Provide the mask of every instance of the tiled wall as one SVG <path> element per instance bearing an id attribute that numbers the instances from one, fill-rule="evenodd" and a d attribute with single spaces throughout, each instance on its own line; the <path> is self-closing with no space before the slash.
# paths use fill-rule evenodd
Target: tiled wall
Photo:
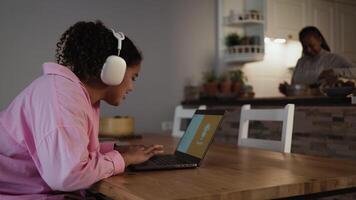
<path id="1" fill-rule="evenodd" d="M 334 107 L 316 107 L 304 107 L 296 106 L 294 121 L 292 144 L 291 152 L 311 155 L 324 156 L 336 158 L 356 159 L 356 107 L 349 106 L 341 107 L 332 106 Z M 228 111 L 221 127 L 216 136 L 215 141 L 226 143 L 237 144 L 240 113 L 240 106 L 232 107 L 216 106 L 217 109 L 225 109 Z M 250 123 L 249 132 L 249 136 L 255 138 L 279 139 L 281 134 L 282 127 L 282 123 L 278 122 L 259 122 L 255 121 Z"/>

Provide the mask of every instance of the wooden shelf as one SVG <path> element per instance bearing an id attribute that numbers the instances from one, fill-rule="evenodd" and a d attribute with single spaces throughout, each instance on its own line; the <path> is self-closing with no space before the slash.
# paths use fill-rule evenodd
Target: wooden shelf
<path id="1" fill-rule="evenodd" d="M 235 62 L 243 62 L 254 61 L 263 60 L 264 56 L 264 46 L 260 45 L 239 45 L 231 47 L 230 47 L 224 50 L 224 61 L 228 63 Z"/>
<path id="2" fill-rule="evenodd" d="M 257 25 L 264 24 L 264 22 L 263 21 L 253 20 L 245 20 L 241 21 L 238 21 L 234 22 L 224 23 L 224 26 L 233 27 L 245 25 Z"/>
<path id="3" fill-rule="evenodd" d="M 218 69 L 219 73 L 225 71 L 225 67 L 233 66 L 231 64 L 239 64 L 263 60 L 265 52 L 264 43 L 265 18 L 264 13 L 264 2 L 260 0 L 250 0 L 246 1 L 240 0 L 218 0 L 218 35 L 217 33 L 218 47 L 217 56 L 219 60 Z M 231 34 L 238 34 L 235 44 L 244 44 L 232 47 L 227 47 L 227 37 Z"/>
<path id="4" fill-rule="evenodd" d="M 255 14 L 250 13 L 246 13 L 244 14 L 235 14 L 227 16 L 223 18 L 223 24 L 226 26 L 235 26 L 249 24 L 264 24 L 264 18 L 262 14 L 258 13 L 253 13 Z"/>

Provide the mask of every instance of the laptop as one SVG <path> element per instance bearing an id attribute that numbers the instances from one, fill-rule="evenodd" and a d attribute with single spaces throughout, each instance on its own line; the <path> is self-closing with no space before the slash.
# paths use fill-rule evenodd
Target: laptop
<path id="1" fill-rule="evenodd" d="M 199 167 L 209 147 L 213 140 L 214 136 L 220 125 L 224 115 L 225 111 L 221 110 L 197 110 L 193 116 L 184 134 L 181 138 L 175 150 L 174 154 L 157 155 L 151 158 L 147 161 L 143 163 L 136 165 L 131 165 L 128 170 L 135 171 L 160 170 L 177 169 L 190 168 L 194 168 Z"/>

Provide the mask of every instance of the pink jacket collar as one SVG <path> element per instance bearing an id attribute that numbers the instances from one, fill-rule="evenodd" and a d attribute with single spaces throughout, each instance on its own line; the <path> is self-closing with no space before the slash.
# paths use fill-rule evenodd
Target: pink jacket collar
<path id="1" fill-rule="evenodd" d="M 81 83 L 80 79 L 67 67 L 56 63 L 51 62 L 47 62 L 43 64 L 43 70 L 44 74 L 53 74 L 62 76 L 69 79 L 70 80 L 74 82 Z"/>

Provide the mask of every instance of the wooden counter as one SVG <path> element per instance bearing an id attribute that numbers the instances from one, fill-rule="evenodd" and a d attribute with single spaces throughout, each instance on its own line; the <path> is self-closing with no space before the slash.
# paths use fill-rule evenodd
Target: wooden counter
<path id="1" fill-rule="evenodd" d="M 189 101 L 183 101 L 181 105 L 205 105 L 209 106 L 212 105 L 217 106 L 221 105 L 230 106 L 237 106 L 245 104 L 249 104 L 259 106 L 275 106 L 284 105 L 288 103 L 294 104 L 298 106 L 356 106 L 355 104 L 351 104 L 351 97 L 336 97 L 330 98 L 332 97 L 316 96 L 312 96 L 310 97 L 287 97 L 253 98 L 204 98 L 199 100 Z"/>
<path id="2" fill-rule="evenodd" d="M 211 200 L 220 199 L 248 200 L 281 198 L 323 192 L 327 192 L 356 187 L 356 161 L 346 160 L 331 159 L 314 156 L 308 156 L 296 154 L 288 154 L 245 148 L 239 148 L 234 145 L 229 145 L 213 144 L 209 150 L 201 167 L 197 169 L 143 172 L 127 172 L 123 174 L 105 179 L 99 182 L 92 187 L 93 190 L 100 192 L 114 199 L 155 199 L 163 199 L 167 200 L 172 199 L 207 199 Z M 157 135 L 149 135 L 145 134 L 142 140 L 136 140 L 132 143 L 141 143 L 145 144 L 158 143 L 164 144 L 167 152 L 171 152 L 178 140 L 169 136 Z"/>

